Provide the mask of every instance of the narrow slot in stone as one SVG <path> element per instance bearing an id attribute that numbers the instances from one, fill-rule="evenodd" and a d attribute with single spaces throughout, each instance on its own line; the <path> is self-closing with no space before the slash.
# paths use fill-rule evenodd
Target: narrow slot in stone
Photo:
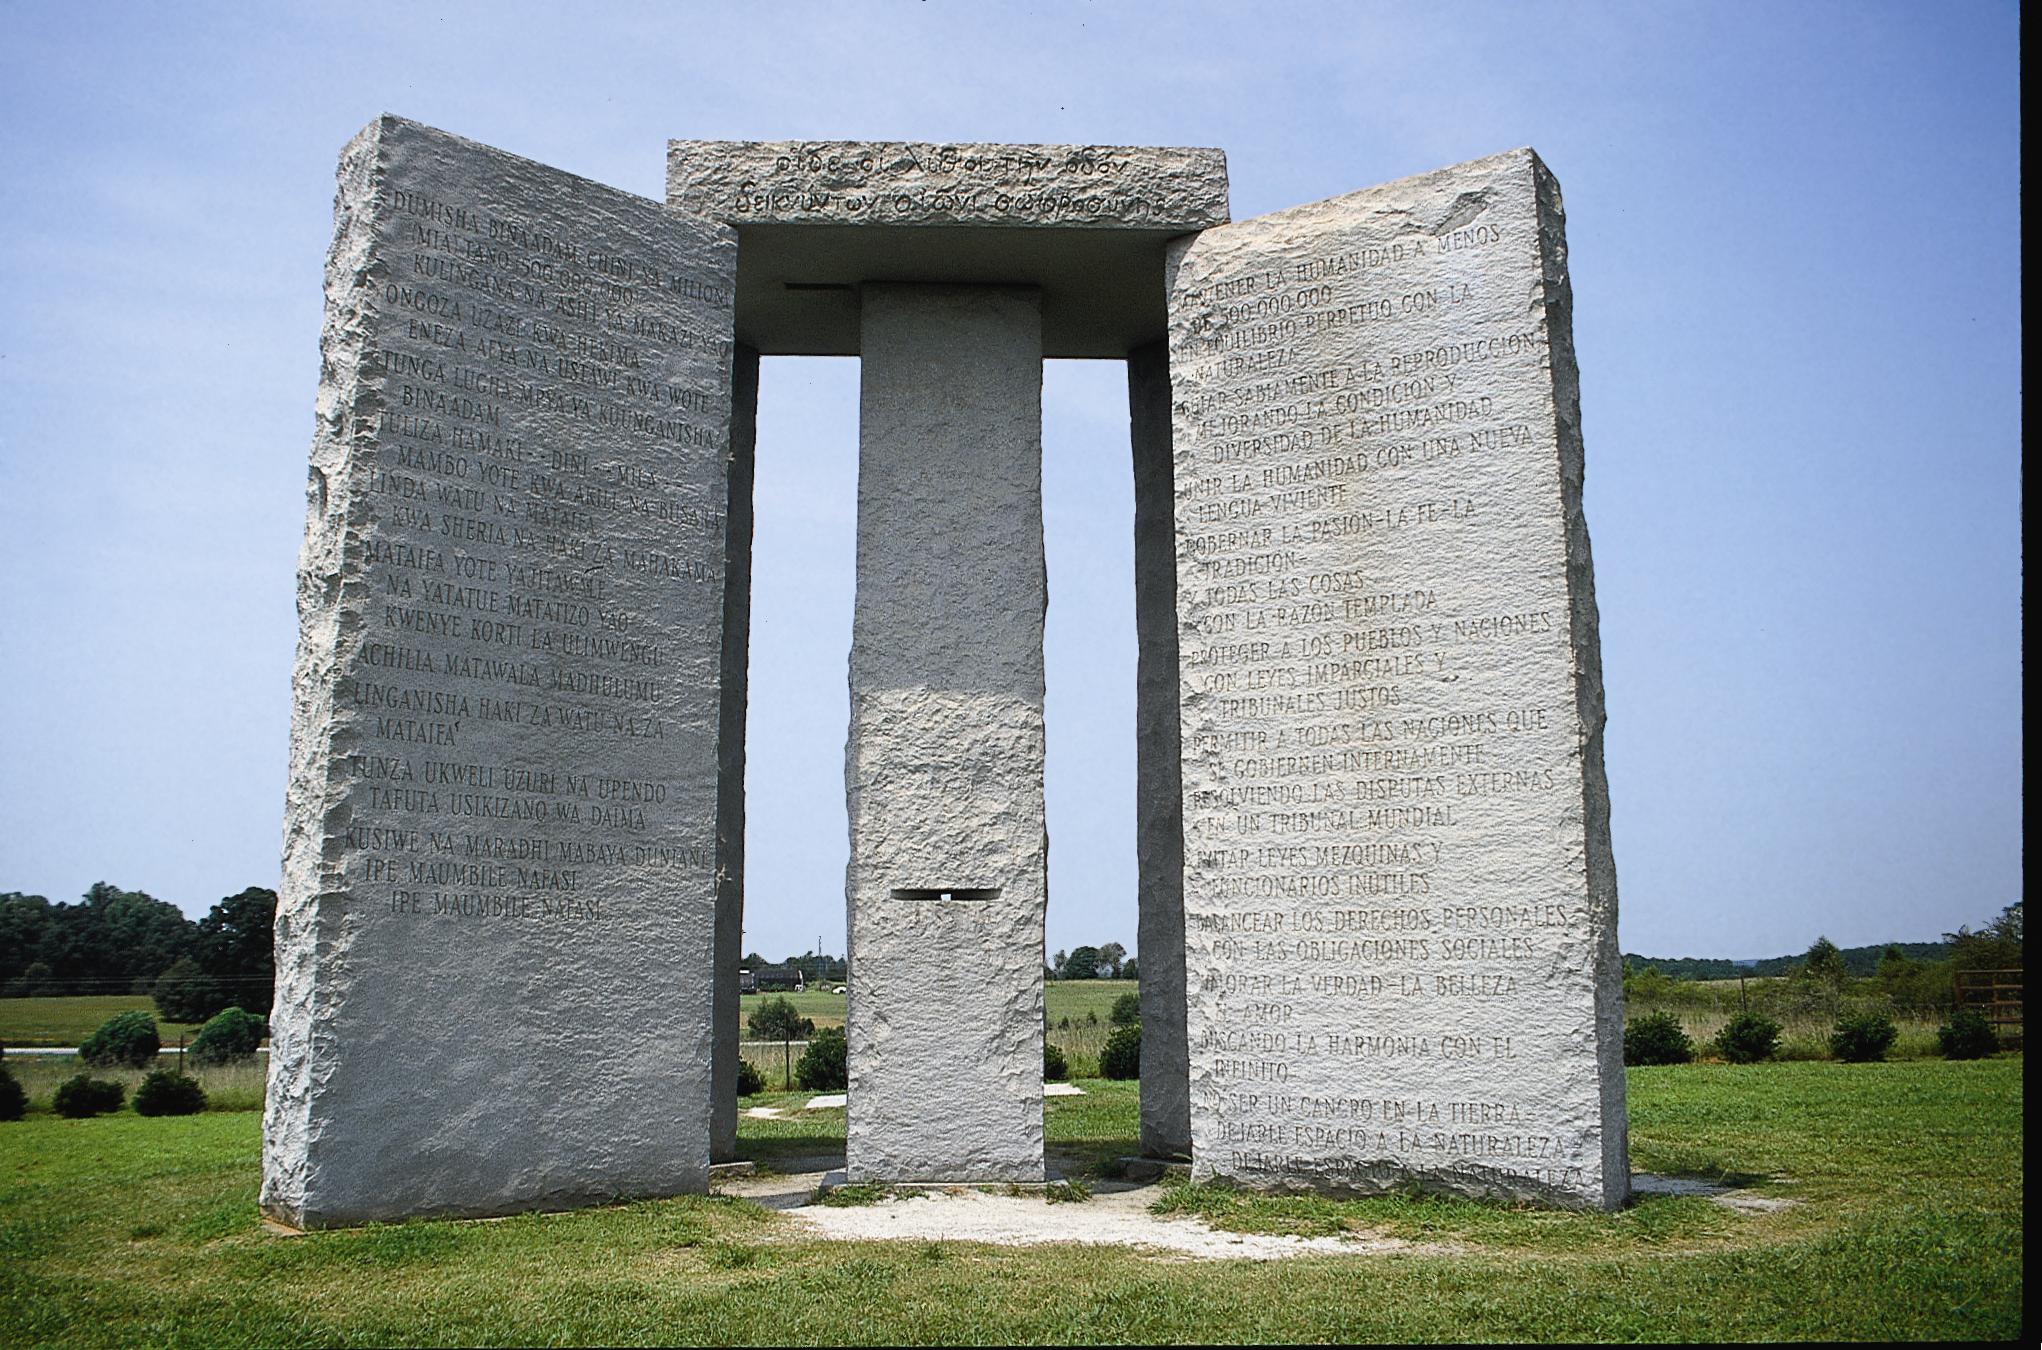
<path id="1" fill-rule="evenodd" d="M 997 899 L 1001 892 L 1001 888 L 953 888 L 894 888 L 890 894 L 895 901 L 927 902 L 984 903 Z"/>

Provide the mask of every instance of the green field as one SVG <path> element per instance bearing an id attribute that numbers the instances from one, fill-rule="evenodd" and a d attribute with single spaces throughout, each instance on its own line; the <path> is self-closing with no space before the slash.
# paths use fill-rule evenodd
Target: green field
<path id="1" fill-rule="evenodd" d="M 0 1046 L 46 1047 L 78 1045 L 106 1020 L 125 1011 L 140 1010 L 155 1014 L 155 1004 L 146 994 L 20 998 L 0 998 Z M 197 1024 L 169 1023 L 158 1017 L 159 1036 L 169 1045 L 175 1046 L 180 1035 L 189 1037 L 197 1032 Z"/>
<path id="2" fill-rule="evenodd" d="M 1791 1206 L 1771 1212 L 1734 1211 L 1697 1197 L 1649 1197 L 1617 1215 L 1559 1213 L 1408 1196 L 1349 1202 L 1252 1198 L 1204 1185 L 1163 1188 L 1160 1204 L 1242 1230 L 1320 1233 L 1363 1230 L 1423 1240 L 1427 1250 L 1220 1264 L 1151 1258 L 1126 1249 L 820 1241 L 798 1236 L 791 1221 L 742 1200 L 685 1198 L 494 1222 L 416 1222 L 292 1238 L 273 1237 L 254 1218 L 260 1122 L 253 1112 L 67 1122 L 42 1114 L 0 1128 L 0 1341 L 10 1345 L 858 1343 L 2012 1338 L 2022 1333 L 2022 1060 L 2007 1056 L 1977 1063 L 1699 1065 L 1630 1071 L 1633 1162 L 1642 1171 L 1731 1179 Z M 1085 1097 L 1050 1101 L 1051 1146 L 1077 1159 L 1114 1157 L 1134 1147 L 1134 1086 L 1092 1081 Z M 744 1123 L 744 1148 L 767 1164 L 841 1149 L 842 1111 Z"/>
<path id="3" fill-rule="evenodd" d="M 1100 1022 L 1105 1022 L 1117 996 L 1137 990 L 1136 982 L 1131 980 L 1101 980 L 1097 981 L 1046 981 L 1045 986 L 1045 1005 L 1047 1018 L 1053 1027 L 1061 1017 L 1071 1017 L 1074 1023 L 1081 1022 L 1090 1014 Z M 799 1014 L 812 1020 L 819 1026 L 843 1025 L 847 996 L 826 992 L 826 986 L 812 986 L 802 993 L 771 993 L 742 995 L 740 1001 L 742 1015 L 747 1016 L 767 999 L 781 997 L 790 999 Z"/>

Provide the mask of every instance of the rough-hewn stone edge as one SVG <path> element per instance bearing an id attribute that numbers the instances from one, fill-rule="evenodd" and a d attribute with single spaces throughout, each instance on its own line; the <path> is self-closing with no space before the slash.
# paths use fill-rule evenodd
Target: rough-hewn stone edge
<path id="1" fill-rule="evenodd" d="M 1565 527 L 1566 566 L 1580 745 L 1586 875 L 1593 936 L 1597 1073 L 1600 1080 L 1603 1208 L 1617 1209 L 1628 1199 L 1629 1175 L 1626 1081 L 1622 1058 L 1623 1007 L 1621 955 L 1618 938 L 1618 894 L 1610 825 L 1611 806 L 1604 754 L 1606 708 L 1590 540 L 1583 504 L 1585 465 L 1578 368 L 1572 333 L 1573 296 L 1568 268 L 1564 206 L 1558 181 L 1534 150 L 1521 152 L 1533 178 L 1538 217 L 1539 252 Z"/>
<path id="2" fill-rule="evenodd" d="M 739 969 L 742 963 L 746 741 L 757 404 L 760 356 L 756 350 L 739 344 L 733 352 L 730 454 L 727 500 L 718 744 L 718 796 L 715 948 L 714 957 L 711 1163 L 728 1163 L 736 1158 L 737 1120 L 737 1071 L 740 1031 Z"/>
<path id="3" fill-rule="evenodd" d="M 1137 656 L 1137 762 L 1136 823 L 1141 1020 L 1140 1137 L 1144 1153 L 1153 1157 L 1188 1156 L 1192 1149 L 1183 890 L 1184 861 L 1173 435 L 1167 341 L 1130 351 L 1127 362 L 1133 463 Z"/>
<path id="4" fill-rule="evenodd" d="M 276 983 L 265 1110 L 261 1209 L 296 1228 L 317 1225 L 305 1209 L 313 1160 L 310 1153 L 316 1041 L 329 1014 L 322 1001 L 324 967 L 345 961 L 349 931 L 325 912 L 325 866 L 345 825 L 347 784 L 340 770 L 334 667 L 341 658 L 343 633 L 363 630 L 360 586 L 351 598 L 346 587 L 348 522 L 357 513 L 349 468 L 380 407 L 380 395 L 364 377 L 362 355 L 375 310 L 370 273 L 374 263 L 375 209 L 385 172 L 384 138 L 394 119 L 374 121 L 343 148 L 337 169 L 334 233 L 325 264 L 320 379 L 308 477 L 306 519 L 297 572 L 299 635 L 293 670 L 293 714 L 282 845 L 282 880 L 275 923 Z"/>
<path id="5" fill-rule="evenodd" d="M 263 1132 L 263 1172 L 257 1207 L 274 1221 L 303 1230 L 409 1217 L 414 1213 L 318 1210 L 313 1102 L 330 1046 L 313 1053 L 333 1015 L 327 971 L 346 972 L 353 927 L 343 910 L 348 892 L 327 886 L 324 867 L 342 848 L 349 811 L 343 765 L 353 735 L 339 725 L 335 671 L 367 631 L 368 585 L 354 552 L 367 509 L 356 502 L 349 470 L 360 453 L 370 453 L 383 398 L 363 363 L 366 338 L 379 312 L 370 273 L 375 264 L 376 210 L 395 137 L 415 137 L 510 166 L 525 166 L 563 183 L 583 198 L 608 198 L 657 217 L 663 203 L 386 112 L 342 147 L 337 173 L 335 231 L 326 262 L 319 396 L 310 461 L 306 523 L 298 567 L 299 638 L 293 668 L 293 717 L 283 839 L 283 874 L 274 933 L 277 977 Z M 430 1212 L 471 1217 L 576 1207 L 616 1200 L 614 1193 L 562 1193 L 496 1207 Z M 696 217 L 696 226 L 718 234 L 731 253 L 726 282 L 734 291 L 735 234 L 725 226 Z M 704 1123 L 713 1126 L 712 1102 L 704 1102 Z M 702 1183 L 688 1191 L 706 1190 L 708 1161 L 704 1158 Z"/>
<path id="6" fill-rule="evenodd" d="M 726 223 L 857 223 L 843 213 L 808 207 L 737 214 L 702 197 L 755 181 L 754 168 L 786 159 L 820 164 L 809 191 L 861 195 L 870 189 L 870 171 L 853 168 L 875 147 L 892 147 L 897 157 L 889 167 L 893 172 L 928 172 L 912 166 L 910 151 L 931 159 L 950 151 L 961 161 L 1029 154 L 1057 161 L 1075 154 L 1121 154 L 1144 165 L 1144 181 L 1160 185 L 1172 207 L 1138 221 L 1091 216 L 1038 220 L 994 209 L 956 210 L 926 209 L 875 215 L 870 223 L 905 225 L 986 225 L 1052 228 L 1132 228 L 1187 232 L 1230 221 L 1226 152 L 1215 147 L 911 142 L 890 140 L 734 141 L 671 139 L 667 151 L 667 202 L 674 207 Z M 831 172 L 831 160 L 844 161 L 849 171 Z M 1020 184 L 1016 192 L 1039 190 L 1038 185 Z"/>

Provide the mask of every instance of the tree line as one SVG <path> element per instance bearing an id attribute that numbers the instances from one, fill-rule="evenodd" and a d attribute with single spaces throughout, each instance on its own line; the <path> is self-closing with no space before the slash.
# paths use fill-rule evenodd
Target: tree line
<path id="1" fill-rule="evenodd" d="M 182 1021 L 202 1021 L 230 1005 L 266 1017 L 271 1007 L 274 976 L 273 929 L 277 896 L 268 888 L 252 887 L 219 901 L 196 922 L 169 902 L 103 882 L 94 884 L 78 903 L 52 902 L 42 896 L 0 892 L 0 997 L 142 993 L 154 995 L 164 1015 Z"/>
<path id="2" fill-rule="evenodd" d="M 1059 949 L 1045 966 L 1045 978 L 1064 980 L 1116 979 L 1139 979 L 1138 959 L 1128 956 L 1122 943 L 1110 942 L 1101 946 L 1081 945 L 1066 952 Z"/>
<path id="3" fill-rule="evenodd" d="M 1855 981 L 1889 997 L 1897 1008 L 1923 1010 L 1948 1007 L 1954 1002 L 1955 976 L 1968 971 L 2024 971 L 2024 902 L 2017 901 L 1976 931 L 1965 925 L 1932 944 L 1900 943 L 1841 949 L 1825 936 L 1818 937 L 1805 954 L 1771 959 L 1747 965 L 1726 961 L 1684 959 L 1652 961 L 1626 954 L 1624 983 L 1627 995 L 1648 1001 L 1678 997 L 1675 985 L 1740 977 L 1783 978 L 1800 986 L 1837 991 Z"/>

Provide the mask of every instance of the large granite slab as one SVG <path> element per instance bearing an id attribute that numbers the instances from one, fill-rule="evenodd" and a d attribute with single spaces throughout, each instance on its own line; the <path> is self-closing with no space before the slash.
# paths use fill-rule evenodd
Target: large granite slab
<path id="1" fill-rule="evenodd" d="M 750 142 L 673 140 L 668 148 L 668 202 L 682 211 L 732 223 L 885 224 L 1162 229 L 1175 233 L 1222 223 L 1229 219 L 1225 154 L 1212 148 L 924 143 L 849 140 Z"/>
<path id="2" fill-rule="evenodd" d="M 1046 895 L 1043 626 L 1046 602 L 1041 494 L 1041 320 L 1037 293 L 1015 288 L 873 285 L 863 295 L 857 586 L 850 667 L 851 725 L 845 764 L 850 825 L 847 1175 L 854 1182 L 1042 1181 L 1043 1177 L 1043 960 Z"/>
<path id="3" fill-rule="evenodd" d="M 433 1214 L 483 1214 L 705 1189 L 711 1149 L 711 939 L 716 917 L 718 777 L 735 239 L 725 227 L 400 119 L 383 117 L 343 150 L 327 274 L 321 381 L 299 581 L 300 618 L 261 1205 L 272 1216 L 306 1228 Z"/>
<path id="4" fill-rule="evenodd" d="M 1032 286 L 1040 292 L 1044 355 L 1120 359 L 1135 347 L 1164 340 L 1167 327 L 1161 280 L 1163 248 L 1170 239 L 1229 219 L 1224 152 L 1212 148 L 908 143 L 880 141 L 672 141 L 668 147 L 668 201 L 673 207 L 736 226 L 741 237 L 736 329 L 739 340 L 765 354 L 858 355 L 860 348 L 859 286 L 873 281 Z"/>
<path id="5" fill-rule="evenodd" d="M 1185 915 L 1194 1173 L 1260 1187 L 1374 1191 L 1414 1182 L 1457 1192 L 1611 1208 L 1626 1197 L 1627 1162 L 1615 884 L 1602 753 L 1603 697 L 1588 538 L 1581 510 L 1582 446 L 1562 203 L 1553 176 L 1525 149 L 1212 230 L 1172 246 L 1169 271 L 1185 820 Z"/>

